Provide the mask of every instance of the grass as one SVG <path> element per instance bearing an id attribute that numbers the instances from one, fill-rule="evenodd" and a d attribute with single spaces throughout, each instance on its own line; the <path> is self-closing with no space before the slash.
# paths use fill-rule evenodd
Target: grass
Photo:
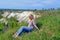
<path id="1" fill-rule="evenodd" d="M 15 33 L 22 25 L 27 25 L 25 22 L 19 23 L 13 18 L 9 19 L 8 22 L 9 20 L 8 26 L 8 30 L 4 32 L 2 32 L 0 31 L 1 32 L 0 36 L 0 40 L 60 40 L 60 14 L 57 10 L 57 12 L 53 11 L 55 12 L 51 11 L 52 12 L 48 11 L 48 12 L 42 14 L 42 17 L 37 18 L 36 21 L 38 26 L 38 28 L 39 26 L 41 31 L 39 33 L 37 29 L 35 29 L 31 32 L 28 33 L 24 32 L 17 38 L 13 38 L 12 36 L 14 32 Z"/>

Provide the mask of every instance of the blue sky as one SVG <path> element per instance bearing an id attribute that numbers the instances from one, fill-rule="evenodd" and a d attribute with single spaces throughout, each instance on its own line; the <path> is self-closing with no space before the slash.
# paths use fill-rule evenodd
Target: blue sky
<path id="1" fill-rule="evenodd" d="M 38 9 L 47 8 L 45 9 L 52 8 L 60 8 L 60 0 L 0 0 L 0 9 L 4 9 L 2 8 L 7 9 Z"/>

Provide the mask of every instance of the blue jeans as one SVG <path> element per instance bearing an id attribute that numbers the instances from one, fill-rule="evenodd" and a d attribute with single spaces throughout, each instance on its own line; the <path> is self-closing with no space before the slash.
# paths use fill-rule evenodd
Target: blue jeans
<path id="1" fill-rule="evenodd" d="M 20 28 L 19 29 L 17 32 L 18 35 L 22 33 L 22 31 L 28 31 L 28 32 L 32 30 L 32 28 L 27 26 L 23 26 Z"/>

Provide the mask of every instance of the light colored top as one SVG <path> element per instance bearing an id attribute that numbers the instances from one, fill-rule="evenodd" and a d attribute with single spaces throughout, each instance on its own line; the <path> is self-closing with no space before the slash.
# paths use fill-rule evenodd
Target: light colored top
<path id="1" fill-rule="evenodd" d="M 37 30 L 38 28 L 35 23 L 34 20 L 30 20 L 28 26 L 29 27 L 33 28 L 34 26 Z"/>

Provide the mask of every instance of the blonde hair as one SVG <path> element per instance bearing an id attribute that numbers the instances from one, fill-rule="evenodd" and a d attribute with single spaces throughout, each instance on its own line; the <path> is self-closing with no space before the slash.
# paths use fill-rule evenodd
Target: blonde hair
<path id="1" fill-rule="evenodd" d="M 34 18 L 33 14 L 30 14 L 29 18 L 35 19 Z"/>

